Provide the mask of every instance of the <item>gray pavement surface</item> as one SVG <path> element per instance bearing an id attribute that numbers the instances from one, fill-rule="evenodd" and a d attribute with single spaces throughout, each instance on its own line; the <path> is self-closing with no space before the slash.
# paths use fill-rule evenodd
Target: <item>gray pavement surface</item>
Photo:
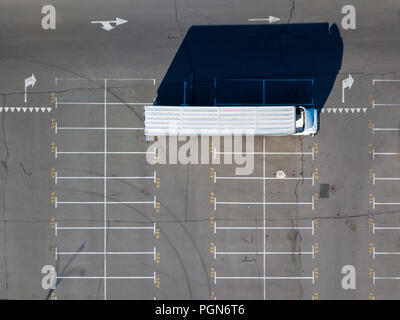
<path id="1" fill-rule="evenodd" d="M 397 0 L 351 1 L 357 10 L 357 30 L 343 30 L 341 9 L 348 1 L 285 0 L 249 1 L 116 0 L 60 1 L 3 0 L 0 5 L 0 107 L 51 107 L 50 111 L 1 109 L 0 117 L 0 299 L 354 299 L 399 299 L 400 230 L 399 153 L 400 82 L 374 80 L 400 80 L 399 54 L 400 50 L 400 4 Z M 304 154 L 255 156 L 254 180 L 218 179 L 222 177 L 235 177 L 235 165 L 149 165 L 146 158 L 148 143 L 139 127 L 143 128 L 143 105 L 134 103 L 153 103 L 158 87 L 188 28 L 193 25 L 249 24 L 248 19 L 270 16 L 280 17 L 280 23 L 328 22 L 337 24 L 344 42 L 343 65 L 321 116 L 320 133 L 315 137 L 259 137 L 255 139 L 255 152 L 299 152 Z M 49 2 L 57 9 L 57 30 L 41 29 L 41 8 Z M 55 290 L 44 290 L 41 286 L 43 265 L 55 265 L 59 279 Z M 356 289 L 344 290 L 341 284 L 345 264 L 356 268 Z M 89 21 L 113 20 L 117 16 L 129 22 L 107 32 Z M 346 104 L 342 103 L 341 83 L 350 73 L 355 81 L 353 88 L 346 92 Z M 29 89 L 28 102 L 24 104 L 24 80 L 33 73 L 37 79 L 35 87 Z M 274 175 L 280 169 L 290 177 L 304 177 L 298 180 L 263 180 Z M 319 192 L 321 184 L 329 184 L 328 195 Z M 129 127 L 133 130 L 104 130 L 105 122 L 108 128 Z M 94 179 L 65 179 L 61 177 L 98 177 Z M 80 151 L 96 154 L 65 154 Z M 104 171 L 109 178 L 104 189 Z M 282 204 L 263 206 L 262 202 Z"/>

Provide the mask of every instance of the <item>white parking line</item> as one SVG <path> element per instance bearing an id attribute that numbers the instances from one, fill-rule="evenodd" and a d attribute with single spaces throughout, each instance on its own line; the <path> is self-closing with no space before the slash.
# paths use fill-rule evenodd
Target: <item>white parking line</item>
<path id="1" fill-rule="evenodd" d="M 400 230 L 400 227 L 378 227 L 374 224 L 376 223 L 373 223 L 372 227 L 372 231 L 374 235 L 375 234 L 375 230 Z"/>
<path id="2" fill-rule="evenodd" d="M 375 209 L 377 205 L 392 206 L 400 205 L 400 203 L 394 202 L 376 202 L 375 199 L 375 195 L 373 198 L 373 209 Z"/>
<path id="3" fill-rule="evenodd" d="M 314 147 L 312 147 L 312 152 L 244 152 L 222 152 L 216 150 L 218 149 L 214 148 L 213 152 L 214 156 L 215 159 L 217 155 L 233 155 L 237 154 L 242 155 L 250 155 L 248 154 L 257 155 L 310 155 L 312 156 L 312 160 L 314 160 Z"/>
<path id="4" fill-rule="evenodd" d="M 152 201 L 58 201 L 58 197 L 55 197 L 55 208 L 56 208 L 61 204 L 77 204 L 90 205 L 97 204 L 95 205 L 103 204 L 101 205 L 121 204 L 152 204 L 155 209 L 156 205 L 156 196 L 154 196 L 154 200 Z"/>
<path id="5" fill-rule="evenodd" d="M 400 128 L 392 128 L 388 127 L 384 128 L 383 127 L 381 128 L 377 128 L 376 129 L 375 124 L 376 123 L 372 122 L 372 132 L 374 133 L 376 131 L 400 131 Z"/>
<path id="6" fill-rule="evenodd" d="M 378 181 L 400 181 L 400 178 L 394 177 L 393 178 L 387 177 L 376 177 L 375 172 L 373 174 L 373 185 L 375 185 L 375 182 Z"/>
<path id="7" fill-rule="evenodd" d="M 104 223 L 103 228 L 104 226 L 103 246 L 104 268 L 104 300 L 107 300 L 107 178 L 106 180 L 107 174 L 107 131 L 105 128 L 107 128 L 107 79 L 104 79 L 104 177 L 103 183 L 104 187 L 104 193 L 103 197 L 104 201 L 103 207 L 104 215 Z"/>
<path id="8" fill-rule="evenodd" d="M 253 227 L 218 227 L 216 221 L 214 221 L 214 233 L 216 234 L 217 229 L 218 230 L 311 230 L 312 235 L 314 235 L 314 230 L 315 232 L 314 225 L 314 221 L 312 221 L 312 226 L 310 227 L 283 227 L 270 227 L 266 226 L 260 227 L 257 226 Z"/>
<path id="9" fill-rule="evenodd" d="M 154 78 L 109 78 L 106 80 L 111 81 L 152 81 L 154 86 L 156 82 L 156 79 Z M 99 79 L 101 78 L 96 79 L 96 78 L 91 79 L 81 78 L 55 78 L 55 84 L 58 85 L 58 82 L 61 81 L 103 81 L 104 79 L 105 78 Z"/>
<path id="10" fill-rule="evenodd" d="M 150 152 L 128 152 L 130 151 L 123 152 L 119 152 L 101 151 L 97 152 L 87 151 L 76 151 L 78 152 L 72 151 L 57 151 L 57 153 L 58 155 L 63 154 L 100 154 L 98 155 L 117 154 L 125 155 L 134 154 L 152 154 L 156 153 L 154 151 Z"/>
<path id="11" fill-rule="evenodd" d="M 218 179 L 219 180 L 310 180 L 312 181 L 312 185 L 314 185 L 314 172 L 311 177 L 301 177 L 303 176 L 295 177 L 288 177 L 280 178 L 273 176 L 275 177 L 268 177 L 262 176 L 264 177 L 254 176 L 242 176 L 244 177 L 238 176 L 217 176 L 216 171 L 214 171 L 214 183 L 216 183 Z"/>
<path id="12" fill-rule="evenodd" d="M 266 274 L 266 254 L 265 254 L 267 249 L 266 246 L 266 193 L 266 178 L 265 180 L 266 174 L 266 144 L 265 137 L 263 137 L 263 278 L 264 276 L 263 283 L 263 297 L 265 301 L 266 299 L 266 278 L 265 280 Z M 215 249 L 214 253 L 215 251 L 216 253 L 216 247 Z"/>
<path id="13" fill-rule="evenodd" d="M 376 101 L 374 100 L 372 100 L 372 108 L 373 110 L 376 106 L 389 107 L 396 106 L 400 106 L 400 104 L 394 103 L 388 103 L 384 104 L 380 103 L 379 104 L 374 102 Z"/>
<path id="14" fill-rule="evenodd" d="M 104 102 L 69 102 L 67 101 L 63 102 L 57 101 L 57 105 L 59 106 L 64 105 L 83 105 L 81 106 L 90 105 L 96 105 L 103 106 L 104 104 Z M 147 105 L 153 105 L 153 102 L 108 102 L 107 105 L 115 106 L 126 105 L 136 105 L 140 106 Z"/>
<path id="15" fill-rule="evenodd" d="M 373 79 L 373 85 L 375 85 L 375 83 L 380 82 L 400 82 L 400 80 L 398 79 Z"/>
<path id="16" fill-rule="evenodd" d="M 400 129 L 400 128 L 373 128 L 374 131 L 399 131 Z"/>
<path id="17" fill-rule="evenodd" d="M 373 272 L 373 278 L 372 276 L 373 282 L 374 285 L 377 279 L 378 280 L 400 280 L 400 277 L 396 276 L 392 277 L 388 276 L 381 276 L 377 277 L 375 274 L 375 272 Z"/>
<path id="18" fill-rule="evenodd" d="M 78 227 L 74 226 L 68 227 L 59 227 L 57 222 L 56 224 L 55 222 L 55 236 L 58 236 L 58 231 L 61 230 L 82 230 L 86 231 L 91 230 L 102 230 L 106 229 L 111 230 L 152 230 L 154 235 L 156 232 L 156 224 L 154 221 L 154 226 L 152 227 L 144 227 L 146 226 L 140 227 Z"/>
<path id="19" fill-rule="evenodd" d="M 152 176 L 109 176 L 105 177 L 95 176 L 59 176 L 57 172 L 57 170 L 54 175 L 55 183 L 57 185 L 59 180 L 98 180 L 102 179 L 111 180 L 140 180 L 142 179 L 147 180 L 145 179 L 153 180 L 154 183 L 156 183 L 157 176 L 156 175 L 156 171 L 154 171 L 154 175 Z"/>
<path id="20" fill-rule="evenodd" d="M 314 260 L 314 253 L 315 253 L 314 249 L 314 245 L 313 244 L 311 252 L 303 251 L 261 251 L 263 252 L 257 251 L 235 251 L 237 252 L 229 251 L 223 251 L 217 252 L 216 246 L 214 246 L 214 259 L 216 259 L 218 255 L 264 255 L 262 256 L 269 255 L 311 255 Z"/>
<path id="21" fill-rule="evenodd" d="M 105 255 L 103 254 L 110 255 L 154 255 L 154 251 L 145 252 L 116 252 L 108 251 L 104 253 L 105 252 L 102 251 L 98 252 L 57 252 L 57 256 L 62 255 Z"/>
<path id="22" fill-rule="evenodd" d="M 58 151 L 58 149 L 56 146 L 55 151 L 55 158 L 57 159 L 59 155 L 110 155 L 135 155 L 148 154 L 152 154 L 156 155 L 156 151 L 143 151 L 145 152 L 137 151 L 132 151 L 134 152 L 126 151 L 121 152 L 101 151 Z"/>
<path id="23" fill-rule="evenodd" d="M 214 283 L 216 284 L 217 279 L 222 280 L 265 280 L 312 280 L 313 285 L 314 283 L 314 271 L 313 270 L 312 275 L 313 276 L 306 277 L 308 276 L 297 276 L 291 277 L 287 276 L 216 276 L 216 272 L 214 272 Z"/>
<path id="24" fill-rule="evenodd" d="M 215 196 L 214 201 L 214 210 L 216 210 L 216 206 L 217 204 L 224 205 L 270 205 L 310 205 L 312 206 L 312 210 L 314 210 L 314 197 L 312 197 L 312 201 L 310 202 L 239 202 L 219 201 L 217 202 Z"/>
<path id="25" fill-rule="evenodd" d="M 374 147 L 372 150 L 373 158 L 373 160 L 375 160 L 375 156 L 378 155 L 400 155 L 400 153 L 396 152 L 375 152 Z"/>
<path id="26" fill-rule="evenodd" d="M 58 126 L 57 121 L 55 124 L 55 134 L 58 134 L 59 131 L 64 131 L 83 130 L 97 130 L 101 131 L 105 130 L 110 131 L 129 131 L 144 130 L 144 128 L 138 127 L 105 127 L 107 128 L 101 127 L 62 127 Z"/>
<path id="27" fill-rule="evenodd" d="M 372 246 L 372 251 L 373 259 L 375 259 L 376 255 L 400 255 L 400 252 L 384 252 L 376 251 L 374 246 L 373 248 Z"/>
<path id="28" fill-rule="evenodd" d="M 60 279 L 81 279 L 85 280 L 89 279 L 98 280 L 104 279 L 102 280 L 120 280 L 139 279 L 149 279 L 153 280 L 155 278 L 152 276 L 107 276 L 108 277 L 100 276 L 58 276 L 55 278 Z"/>

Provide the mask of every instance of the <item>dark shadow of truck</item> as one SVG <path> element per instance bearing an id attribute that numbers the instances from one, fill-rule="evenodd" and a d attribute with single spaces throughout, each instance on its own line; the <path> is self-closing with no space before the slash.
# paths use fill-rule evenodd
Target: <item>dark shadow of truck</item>
<path id="1" fill-rule="evenodd" d="M 269 25 L 238 25 L 192 26 L 187 33 L 180 47 L 159 87 L 155 105 L 179 106 L 183 105 L 198 106 L 250 105 L 254 106 L 271 105 L 293 105 L 312 106 L 319 109 L 323 107 L 331 91 L 342 64 L 343 50 L 343 42 L 336 24 L 320 23 L 307 23 L 303 24 Z"/>

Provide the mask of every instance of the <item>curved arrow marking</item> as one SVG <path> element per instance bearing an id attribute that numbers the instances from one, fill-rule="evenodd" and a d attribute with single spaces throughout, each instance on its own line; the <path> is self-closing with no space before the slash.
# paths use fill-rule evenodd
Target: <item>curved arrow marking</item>
<path id="1" fill-rule="evenodd" d="M 350 75 L 347 78 L 342 80 L 342 103 L 345 103 L 345 90 L 347 87 L 350 91 L 354 82 L 354 80 L 350 73 Z"/>
<path id="2" fill-rule="evenodd" d="M 24 102 L 27 103 L 27 89 L 30 85 L 33 88 L 35 85 L 37 80 L 36 79 L 33 73 L 32 74 L 29 78 L 26 78 L 25 81 L 25 89 L 24 98 Z"/>

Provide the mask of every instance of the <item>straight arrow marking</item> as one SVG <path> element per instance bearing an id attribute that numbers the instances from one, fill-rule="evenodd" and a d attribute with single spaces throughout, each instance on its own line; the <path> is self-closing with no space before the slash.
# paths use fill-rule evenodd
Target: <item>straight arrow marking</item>
<path id="1" fill-rule="evenodd" d="M 251 18 L 247 20 L 250 22 L 267 21 L 268 23 L 272 23 L 276 22 L 280 20 L 281 19 L 276 17 L 270 16 L 267 18 Z"/>

